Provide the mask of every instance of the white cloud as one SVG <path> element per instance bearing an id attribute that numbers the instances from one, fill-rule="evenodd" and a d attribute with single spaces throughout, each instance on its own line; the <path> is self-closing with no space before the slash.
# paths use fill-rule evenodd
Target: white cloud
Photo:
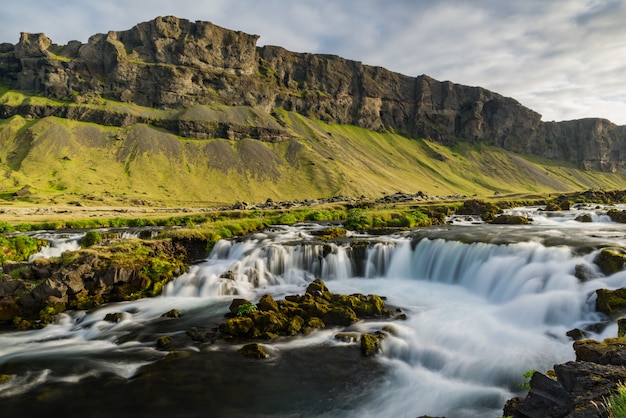
<path id="1" fill-rule="evenodd" d="M 544 120 L 564 120 L 583 117 L 604 117 L 620 124 L 626 124 L 626 41 L 626 8 L 622 0 L 531 0 L 519 1 L 479 0 L 472 2 L 457 0 L 264 0 L 149 0 L 25 0 L 6 4 L 0 17 L 0 42 L 17 42 L 21 31 L 46 33 L 56 44 L 75 39 L 86 42 L 89 36 L 111 30 L 124 30 L 157 16 L 173 15 L 191 20 L 207 20 L 224 27 L 260 35 L 259 44 L 274 44 L 299 52 L 330 53 L 411 75 L 427 74 L 437 79 L 484 87 L 517 100 L 544 115 Z"/>

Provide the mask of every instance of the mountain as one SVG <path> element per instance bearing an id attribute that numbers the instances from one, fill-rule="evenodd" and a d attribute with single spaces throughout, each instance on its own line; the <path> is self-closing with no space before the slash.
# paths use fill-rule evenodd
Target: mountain
<path id="1" fill-rule="evenodd" d="M 419 190 L 434 194 L 486 194 L 521 191 L 561 191 L 592 187 L 621 187 L 625 186 L 626 129 L 601 118 L 561 122 L 543 122 L 540 115 L 512 99 L 484 89 L 435 80 L 425 75 L 411 77 L 336 56 L 292 52 L 276 46 L 256 47 L 257 36 L 225 29 L 207 22 L 194 22 L 169 16 L 138 24 L 130 30 L 93 35 L 85 45 L 75 40 L 59 47 L 43 34 L 22 33 L 18 44 L 0 44 L 0 169 L 5 171 L 0 185 L 7 191 L 26 186 L 46 196 L 88 194 L 98 199 L 149 196 L 164 200 L 220 202 L 273 198 L 304 198 L 340 194 L 373 195 L 396 190 Z"/>

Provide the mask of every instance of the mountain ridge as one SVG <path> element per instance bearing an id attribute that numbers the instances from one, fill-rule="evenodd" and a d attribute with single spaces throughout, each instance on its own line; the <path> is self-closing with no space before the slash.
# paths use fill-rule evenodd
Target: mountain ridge
<path id="1" fill-rule="evenodd" d="M 26 123 L 15 132 L 5 127 L 3 136 L 13 138 L 0 147 L 1 162 L 12 161 L 4 175 L 14 183 L 46 183 L 14 171 L 37 158 L 37 138 L 52 135 L 55 118 L 110 127 L 98 146 L 86 139 L 74 141 L 76 148 L 90 143 L 86 155 L 99 150 L 116 156 L 114 165 L 124 162 L 121 172 L 129 193 L 154 186 L 133 178 L 132 172 L 142 172 L 136 162 L 152 151 L 160 156 L 163 167 L 177 165 L 167 157 L 170 149 L 189 149 L 199 145 L 188 139 L 215 140 L 189 155 L 187 181 L 181 177 L 173 183 L 187 184 L 219 174 L 221 183 L 237 186 L 238 198 L 259 198 L 258 186 L 265 189 L 268 196 L 283 197 L 305 193 L 365 193 L 368 179 L 374 189 L 396 190 L 414 185 L 425 192 L 447 192 L 480 193 L 521 190 L 555 190 L 623 184 L 626 155 L 626 129 L 601 118 L 560 122 L 541 122 L 541 116 L 514 100 L 482 88 L 441 82 L 424 75 L 411 77 L 336 56 L 293 52 L 277 46 L 256 46 L 258 36 L 225 29 L 207 22 L 194 22 L 169 16 L 138 24 L 129 30 L 93 35 L 85 45 L 75 40 L 59 47 L 43 34 L 22 33 L 18 44 L 0 44 L 0 120 Z M 520 176 L 533 172 L 532 181 L 511 180 L 509 187 L 494 179 L 480 177 L 505 175 L 487 167 L 475 155 L 477 149 L 485 149 Z M 335 126 L 351 125 L 376 132 L 379 142 L 395 138 L 391 148 L 384 151 L 364 131 L 350 131 L 361 143 L 352 143 L 349 135 L 334 136 Z M 465 164 L 463 171 L 479 171 L 473 186 L 449 172 L 442 163 Z M 540 163 L 539 176 L 535 162 L 520 159 L 517 154 L 564 162 L 556 180 L 550 163 Z M 170 176 L 146 160 L 144 169 L 164 189 Z M 36 169 L 46 171 L 56 190 L 69 190 L 58 185 L 61 167 L 51 170 L 39 162 Z M 69 151 L 46 164 L 57 167 L 58 159 L 78 162 L 82 157 Z M 415 165 L 395 162 L 384 155 L 410 155 Z M 45 120 L 50 133 L 32 132 L 32 127 L 42 127 Z M 151 138 L 164 138 L 158 131 L 176 135 L 158 143 Z M 355 167 L 334 158 L 339 155 L 354 161 Z M 88 128 L 71 125 L 75 136 Z M 250 145 L 248 139 L 260 140 L 265 146 Z M 238 146 L 220 139 L 244 141 Z M 612 179 L 593 172 L 614 173 Z M 418 141 L 408 145 L 400 137 Z M 225 199 L 226 189 L 214 198 Z M 264 181 L 250 186 L 251 178 Z M 266 157 L 254 162 L 255 153 Z M 85 160 L 83 170 L 91 169 Z M 193 192 L 202 194 L 198 185 Z"/>

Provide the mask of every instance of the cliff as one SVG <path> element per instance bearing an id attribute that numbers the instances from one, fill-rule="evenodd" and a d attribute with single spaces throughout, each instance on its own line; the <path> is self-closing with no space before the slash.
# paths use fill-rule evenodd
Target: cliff
<path id="1" fill-rule="evenodd" d="M 75 40 L 63 46 L 56 45 L 43 34 L 22 33 L 18 45 L 0 44 L 0 81 L 9 88 L 67 102 L 68 106 L 0 106 L 0 116 L 6 118 L 16 114 L 36 117 L 55 116 L 116 126 L 125 126 L 139 122 L 152 124 L 177 134 L 199 138 L 220 137 L 250 137 L 272 141 L 286 140 L 291 136 L 275 126 L 257 129 L 249 123 L 238 124 L 226 121 L 211 124 L 188 121 L 143 118 L 71 107 L 69 103 L 90 105 L 106 99 L 166 110 L 185 109 L 198 105 L 249 106 L 271 114 L 282 109 L 329 123 L 347 124 L 382 132 L 392 132 L 411 138 L 425 138 L 444 145 L 452 145 L 461 142 L 495 145 L 511 152 L 573 162 L 582 168 L 614 172 L 626 164 L 626 129 L 603 119 L 591 119 L 563 122 L 542 122 L 540 115 L 514 100 L 484 89 L 437 81 L 425 75 L 411 77 L 334 56 L 291 52 L 276 46 L 256 47 L 257 36 L 224 29 L 207 22 L 193 22 L 173 17 L 160 17 L 137 25 L 130 30 L 93 35 L 85 45 Z"/>

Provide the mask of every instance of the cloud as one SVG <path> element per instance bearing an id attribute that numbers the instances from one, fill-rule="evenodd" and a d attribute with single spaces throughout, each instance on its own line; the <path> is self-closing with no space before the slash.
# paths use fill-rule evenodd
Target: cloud
<path id="1" fill-rule="evenodd" d="M 86 42 L 89 36 L 111 30 L 124 30 L 157 16 L 172 15 L 191 20 L 206 20 L 227 28 L 260 35 L 259 44 L 278 45 L 294 51 L 333 54 L 410 75 L 427 74 L 437 79 L 484 87 L 515 99 L 543 115 L 545 120 L 560 120 L 591 116 L 604 117 L 626 125 L 626 84 L 624 78 L 626 67 L 626 9 L 622 0 L 547 1 L 535 0 L 508 2 L 497 0 L 479 0 L 472 2 L 457 0 L 298 0 L 210 0 L 104 0 L 100 1 L 68 0 L 25 0 L 4 5 L 0 20 L 0 42 L 17 42 L 21 31 L 46 33 L 56 44 L 75 39 Z"/>

